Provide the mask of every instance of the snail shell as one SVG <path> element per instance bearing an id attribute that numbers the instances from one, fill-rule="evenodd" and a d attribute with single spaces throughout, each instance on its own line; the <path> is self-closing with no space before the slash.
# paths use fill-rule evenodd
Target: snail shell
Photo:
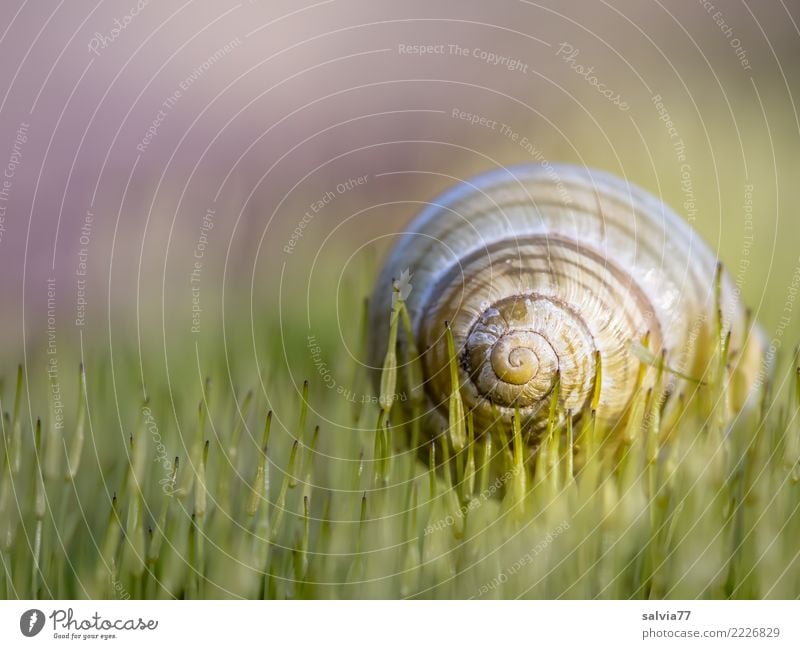
<path id="1" fill-rule="evenodd" d="M 446 417 L 451 385 L 445 330 L 449 322 L 458 356 L 461 391 L 465 409 L 472 411 L 477 430 L 487 430 L 497 418 L 510 423 L 517 408 L 524 420 L 539 426 L 546 420 L 557 379 L 559 404 L 564 411 L 585 412 L 593 397 L 598 355 L 602 367 L 597 418 L 609 422 L 620 421 L 632 401 L 641 364 L 631 346 L 647 337 L 653 354 L 668 353 L 667 392 L 697 388 L 684 377 L 707 379 L 716 346 L 717 308 L 716 286 L 717 258 L 689 225 L 656 197 L 610 174 L 567 165 L 528 165 L 493 171 L 463 183 L 433 201 L 421 212 L 392 250 L 379 277 L 370 305 L 370 365 L 379 369 L 386 351 L 393 279 L 410 274 L 410 290 L 405 297 L 415 344 L 413 348 L 400 336 L 401 362 L 415 348 L 421 357 L 425 390 L 431 411 Z M 720 304 L 724 331 L 731 331 L 729 410 L 737 413 L 749 396 L 761 365 L 763 343 L 755 328 L 748 333 L 748 319 L 729 276 L 722 274 Z M 654 385 L 656 371 L 646 372 L 645 388 Z"/>

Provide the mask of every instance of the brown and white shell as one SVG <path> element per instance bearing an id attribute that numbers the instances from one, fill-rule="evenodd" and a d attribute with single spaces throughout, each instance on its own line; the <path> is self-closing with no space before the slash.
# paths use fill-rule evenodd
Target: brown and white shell
<path id="1" fill-rule="evenodd" d="M 379 369 L 386 351 L 393 279 L 410 272 L 411 289 L 406 299 L 417 350 L 420 354 L 429 409 L 446 417 L 451 384 L 445 332 L 449 322 L 458 354 L 462 399 L 479 430 L 488 428 L 497 416 L 509 423 L 517 407 L 524 420 L 538 424 L 546 419 L 557 376 L 560 380 L 559 404 L 564 411 L 583 412 L 593 397 L 598 352 L 602 367 L 598 419 L 612 423 L 623 417 L 634 395 L 641 361 L 631 348 L 649 333 L 649 348 L 657 356 L 665 349 L 670 369 L 667 388 L 674 393 L 696 388 L 685 377 L 708 379 L 716 343 L 717 311 L 716 284 L 717 258 L 691 227 L 660 200 L 640 188 L 607 173 L 568 165 L 543 166 L 535 164 L 496 170 L 464 182 L 431 202 L 407 229 L 388 256 L 370 303 L 370 365 Z M 731 332 L 731 368 L 730 413 L 738 412 L 749 397 L 762 363 L 763 343 L 756 327 L 748 327 L 748 319 L 730 277 L 723 273 L 720 302 L 724 329 Z M 651 371 L 644 379 L 652 384 L 656 373 Z"/>

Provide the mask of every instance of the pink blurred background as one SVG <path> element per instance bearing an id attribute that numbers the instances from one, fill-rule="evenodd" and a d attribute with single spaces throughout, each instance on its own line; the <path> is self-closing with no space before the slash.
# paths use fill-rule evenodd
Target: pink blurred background
<path id="1" fill-rule="evenodd" d="M 21 2 L 9 0 L 0 4 L 0 165 L 13 164 L 0 237 L 0 303 L 4 353 L 18 358 L 23 331 L 34 345 L 46 335 L 47 278 L 55 277 L 61 341 L 74 341 L 77 329 L 129 323 L 138 309 L 154 323 L 173 319 L 189 329 L 192 298 L 190 276 L 201 243 L 203 317 L 214 313 L 221 288 L 248 301 L 254 273 L 258 308 L 273 309 L 281 279 L 298 297 L 335 292 L 341 270 L 363 245 L 380 251 L 404 225 L 421 205 L 457 179 L 501 164 L 537 161 L 531 153 L 495 128 L 452 117 L 454 109 L 508 125 L 534 142 L 544 159 L 603 167 L 646 187 L 685 214 L 680 165 L 652 97 L 660 94 L 687 147 L 697 205 L 696 227 L 734 270 L 748 233 L 743 226 L 746 186 L 753 185 L 755 264 L 743 276 L 742 291 L 768 326 L 780 314 L 780 298 L 798 260 L 795 240 L 800 141 L 796 108 L 800 81 L 800 5 L 797 1 L 719 2 L 616 0 L 612 2 L 431 1 L 209 2 Z M 289 255 L 284 250 L 311 204 L 328 192 L 336 196 L 307 222 Z M 589 65 L 598 81 L 625 99 L 627 111 L 604 98 L 584 73 Z M 412 45 L 432 45 L 444 53 L 407 54 Z M 340 193 L 335 186 L 366 175 L 365 182 Z M 576 55 L 569 61 L 559 50 L 564 42 Z M 213 230 L 203 226 L 208 209 L 213 209 Z M 85 324 L 75 324 L 81 297 Z M 89 212 L 93 218 L 89 234 L 82 230 Z M 452 54 L 451 44 L 467 50 L 467 55 Z M 508 66 L 493 63 L 507 56 Z"/>

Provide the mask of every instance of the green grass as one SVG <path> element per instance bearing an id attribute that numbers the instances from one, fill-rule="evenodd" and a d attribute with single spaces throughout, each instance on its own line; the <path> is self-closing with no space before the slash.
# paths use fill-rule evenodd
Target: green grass
<path id="1" fill-rule="evenodd" d="M 576 423 L 553 407 L 537 454 L 523 441 L 529 433 L 520 423 L 477 436 L 455 390 L 450 399 L 450 426 L 430 443 L 428 432 L 412 417 L 423 408 L 417 367 L 389 350 L 378 394 L 332 332 L 315 334 L 316 358 L 300 333 L 260 350 L 260 371 L 253 372 L 250 332 L 229 332 L 222 350 L 215 333 L 196 344 L 170 344 L 168 374 L 152 370 L 160 354 L 155 343 L 138 350 L 117 342 L 112 357 L 88 346 L 84 372 L 62 352 L 57 384 L 64 404 L 63 427 L 58 427 L 46 349 L 32 353 L 25 371 L 8 367 L 1 387 L 3 459 L 0 481 L 0 597 L 5 598 L 471 598 L 796 598 L 800 593 L 800 377 L 796 358 L 785 360 L 762 390 L 760 404 L 727 425 L 720 413 L 726 390 L 723 335 L 718 352 L 719 369 L 705 390 L 683 397 L 667 437 L 659 391 L 638 392 L 626 424 L 608 431 L 587 412 Z M 401 301 L 390 322 L 393 334 L 407 326 Z M 335 385 L 325 381 L 316 364 L 322 357 L 335 375 Z M 305 384 L 285 368 L 284 348 L 291 350 L 292 369 L 308 378 Z M 349 298 L 350 313 L 359 312 L 357 290 Z"/>

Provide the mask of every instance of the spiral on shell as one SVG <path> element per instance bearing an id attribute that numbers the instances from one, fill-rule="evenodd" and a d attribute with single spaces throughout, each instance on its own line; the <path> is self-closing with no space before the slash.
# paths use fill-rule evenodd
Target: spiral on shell
<path id="1" fill-rule="evenodd" d="M 567 165 L 531 165 L 493 171 L 460 185 L 428 204 L 389 254 L 370 302 L 370 364 L 378 369 L 386 350 L 388 319 L 392 304 L 391 280 L 410 274 L 411 289 L 405 299 L 414 340 L 398 340 L 408 360 L 410 349 L 418 352 L 431 416 L 446 417 L 451 386 L 446 328 L 450 328 L 458 357 L 459 383 L 465 410 L 471 410 L 477 430 L 489 429 L 497 418 L 509 423 L 516 411 L 536 428 L 543 426 L 553 397 L 562 412 L 585 413 L 599 384 L 596 417 L 612 423 L 623 418 L 637 389 L 653 387 L 656 371 L 640 375 L 642 360 L 631 347 L 646 339 L 652 355 L 666 354 L 670 369 L 665 390 L 674 393 L 695 387 L 709 375 L 720 317 L 723 331 L 730 333 L 731 414 L 741 409 L 751 393 L 761 364 L 763 342 L 748 318 L 727 273 L 716 282 L 718 263 L 713 253 L 687 223 L 654 196 L 610 174 Z"/>

